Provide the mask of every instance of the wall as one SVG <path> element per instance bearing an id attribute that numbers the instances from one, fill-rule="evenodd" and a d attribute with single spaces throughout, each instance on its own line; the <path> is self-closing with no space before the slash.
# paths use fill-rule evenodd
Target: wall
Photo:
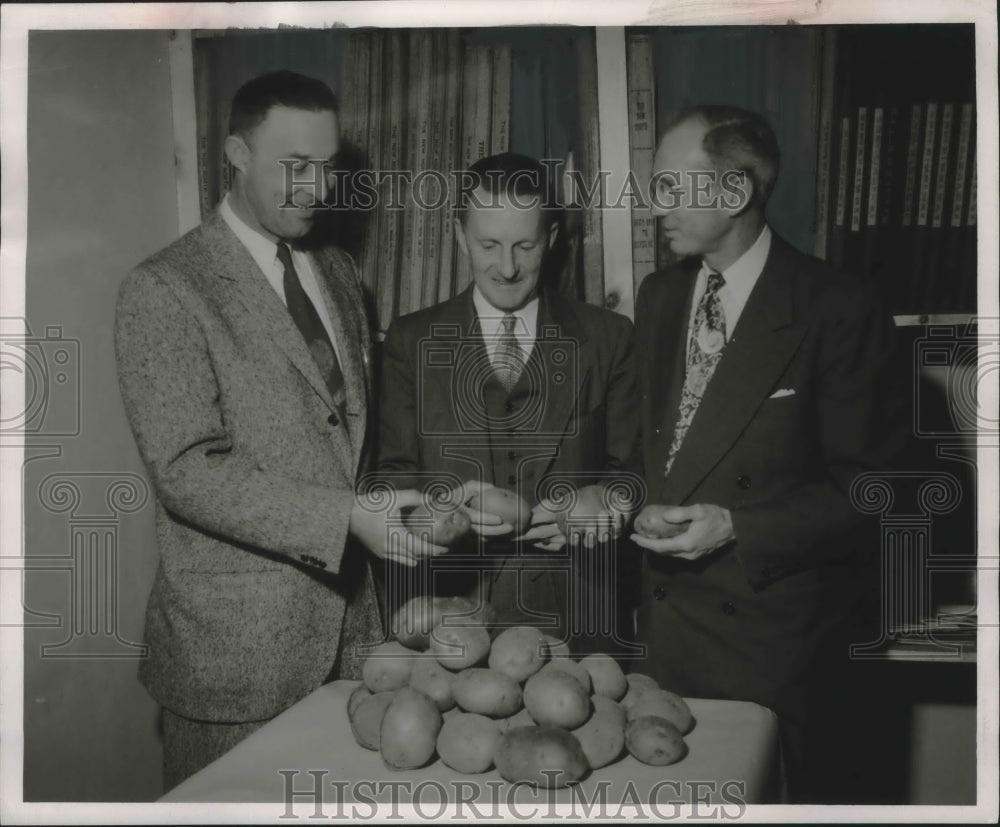
<path id="1" fill-rule="evenodd" d="M 160 757 L 156 706 L 136 680 L 137 650 L 130 642 L 141 640 L 144 609 L 156 563 L 151 503 L 142 495 L 142 468 L 127 425 L 118 392 L 113 351 L 113 313 L 118 285 L 127 270 L 178 235 L 167 32 L 32 32 L 29 41 L 28 134 L 29 170 L 26 302 L 29 326 L 36 337 L 44 337 L 47 327 L 60 326 L 63 345 L 51 339 L 40 347 L 50 366 L 48 407 L 24 472 L 26 552 L 47 568 L 26 576 L 24 800 L 101 801 L 152 800 L 160 794 Z M 75 429 L 75 402 L 79 400 L 79 434 L 65 436 Z M 61 496 L 74 488 L 81 496 L 78 504 Z M 107 493 L 117 480 L 125 482 L 116 496 Z M 83 542 L 74 563 L 72 543 Z M 61 366 L 57 357 L 62 351 L 71 358 Z"/>

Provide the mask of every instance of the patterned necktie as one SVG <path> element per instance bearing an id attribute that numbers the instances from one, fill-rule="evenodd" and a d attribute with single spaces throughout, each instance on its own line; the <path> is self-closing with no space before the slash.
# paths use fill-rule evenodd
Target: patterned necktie
<path id="1" fill-rule="evenodd" d="M 283 286 L 288 309 L 324 379 L 342 421 L 344 417 L 344 407 L 346 400 L 342 371 L 332 343 L 315 307 L 304 290 L 292 260 L 289 247 L 286 243 L 278 243 L 277 248 L 277 257 L 284 269 Z"/>
<path id="2" fill-rule="evenodd" d="M 726 330 L 725 319 L 718 292 L 726 282 L 719 272 L 710 271 L 705 292 L 698 304 L 688 346 L 687 365 L 678 416 L 664 473 L 665 477 L 669 473 L 676 455 L 688 430 L 709 382 L 721 357 L 726 341 Z"/>
<path id="3" fill-rule="evenodd" d="M 513 329 L 518 319 L 512 314 L 508 314 L 503 317 L 501 324 L 501 329 L 493 359 L 494 372 L 507 393 L 510 393 L 516 384 L 524 366 L 524 354 Z"/>

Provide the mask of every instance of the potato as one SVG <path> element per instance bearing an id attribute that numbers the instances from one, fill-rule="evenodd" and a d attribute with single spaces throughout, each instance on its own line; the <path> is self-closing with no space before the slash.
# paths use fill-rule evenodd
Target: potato
<path id="1" fill-rule="evenodd" d="M 492 669 L 480 668 L 468 668 L 456 675 L 452 687 L 456 702 L 463 711 L 481 714 L 493 718 L 509 717 L 522 708 L 522 692 L 520 687 L 510 676 Z"/>
<path id="2" fill-rule="evenodd" d="M 630 672 L 624 677 L 628 684 L 628 689 L 621 701 L 621 705 L 627 709 L 631 706 L 640 695 L 648 689 L 659 689 L 660 686 L 655 679 L 640 672 Z"/>
<path id="3" fill-rule="evenodd" d="M 586 694 L 590 694 L 592 690 L 592 682 L 589 671 L 579 663 L 569 658 L 564 658 L 560 657 L 552 660 L 544 665 L 538 674 L 554 671 L 560 671 L 570 675 L 576 679 L 584 690 Z"/>
<path id="4" fill-rule="evenodd" d="M 617 701 L 624 697 L 628 689 L 628 683 L 623 672 L 616 661 L 608 655 L 602 654 L 592 654 L 583 658 L 580 663 L 590 674 L 594 694 L 599 694 Z"/>
<path id="5" fill-rule="evenodd" d="M 541 669 L 545 662 L 549 661 L 549 647 L 544 635 L 534 627 L 520 626 L 507 629 L 500 633 L 493 642 L 489 657 L 489 667 L 506 674 L 518 682 L 522 682 Z"/>
<path id="6" fill-rule="evenodd" d="M 676 536 L 687 530 L 690 520 L 678 523 L 669 521 L 664 518 L 664 513 L 673 506 L 655 505 L 647 505 L 640 512 L 635 521 L 635 531 L 642 536 L 651 539 L 664 539 Z"/>
<path id="7" fill-rule="evenodd" d="M 626 711 L 620 703 L 601 695 L 592 695 L 590 700 L 594 710 L 594 712 L 613 717 L 619 724 L 623 732 L 627 722 L 627 716 Z"/>
<path id="8" fill-rule="evenodd" d="M 355 710 L 360 703 L 372 694 L 362 682 L 354 689 L 349 697 L 347 708 L 349 717 L 353 716 Z"/>
<path id="9" fill-rule="evenodd" d="M 437 752 L 443 763 L 452 769 L 464 773 L 480 773 L 489 770 L 493 765 L 493 757 L 501 737 L 501 722 L 473 713 L 461 713 L 447 720 L 442 727 L 437 739 Z"/>
<path id="10" fill-rule="evenodd" d="M 357 743 L 366 749 L 378 750 L 380 745 L 380 736 L 381 726 L 385 713 L 395 694 L 392 690 L 369 695 L 359 702 L 349 716 L 352 732 Z"/>
<path id="11" fill-rule="evenodd" d="M 641 762 L 651 765 L 660 766 L 672 764 L 683 758 L 687 751 L 687 747 L 679 730 L 667 720 L 657 716 L 641 716 L 630 721 L 626 729 L 625 741 L 628 751 Z"/>
<path id="12" fill-rule="evenodd" d="M 434 658 L 424 656 L 417 659 L 412 669 L 409 686 L 422 692 L 432 699 L 441 711 L 444 712 L 454 707 L 455 703 L 452 686 L 454 676 L 440 665 Z"/>
<path id="13" fill-rule="evenodd" d="M 590 715 L 591 707 L 589 696 L 577 679 L 568 673 L 560 670 L 538 672 L 529 678 L 524 686 L 523 695 L 524 706 L 535 721 L 540 725 L 558 726 L 567 729 L 573 729 L 583 724 Z"/>
<path id="14" fill-rule="evenodd" d="M 434 754 L 438 735 L 442 727 L 443 721 L 440 711 L 432 699 L 416 689 L 406 687 L 397 691 L 388 706 L 381 723 L 379 748 L 385 765 L 392 769 L 415 769 L 428 763 Z"/>
<path id="15" fill-rule="evenodd" d="M 398 689 L 407 685 L 418 653 L 394 641 L 380 644 L 369 655 L 362 666 L 362 676 L 365 686 L 373 693 Z"/>
<path id="16" fill-rule="evenodd" d="M 452 545 L 470 532 L 471 520 L 464 510 L 458 509 L 447 511 L 428 508 L 426 504 L 420 504 L 404 515 L 404 523 L 412 532 L 434 544 L 445 546 Z"/>
<path id="17" fill-rule="evenodd" d="M 515 536 L 525 532 L 530 525 L 532 515 L 530 506 L 520 497 L 516 493 L 502 488 L 492 487 L 484 490 L 479 494 L 474 495 L 468 502 L 469 507 L 487 514 L 499 516 L 503 521 L 512 525 Z"/>
<path id="18" fill-rule="evenodd" d="M 393 637 L 404 646 L 421 651 L 428 649 L 432 630 L 446 621 L 448 626 L 489 626 L 495 622 L 495 610 L 485 601 L 477 605 L 475 601 L 460 596 L 446 597 L 427 594 L 414 597 L 401 606 L 393 616 L 390 628 Z"/>
<path id="19" fill-rule="evenodd" d="M 533 726 L 508 729 L 503 735 L 495 753 L 494 760 L 501 777 L 510 782 L 525 782 L 544 788 L 563 787 L 578 780 L 587 772 L 588 766 L 586 757 L 578 740 L 570 733 L 563 729 L 549 726 Z"/>
<path id="20" fill-rule="evenodd" d="M 649 689 L 641 694 L 633 703 L 627 711 L 629 720 L 651 715 L 660 717 L 669 721 L 683 734 L 690 732 L 694 725 L 694 719 L 689 707 L 681 697 L 672 692 L 662 689 Z"/>
<path id="21" fill-rule="evenodd" d="M 428 651 L 433 654 L 441 665 L 451 670 L 456 671 L 479 664 L 486 659 L 491 647 L 491 640 L 487 630 L 479 626 L 449 626 L 439 625 L 432 632 Z"/>
<path id="22" fill-rule="evenodd" d="M 561 658 L 570 658 L 572 654 L 570 649 L 567 643 L 551 635 L 546 634 L 542 635 L 549 645 L 550 656 L 552 659 Z"/>
<path id="23" fill-rule="evenodd" d="M 572 734 L 577 738 L 586 757 L 590 768 L 597 769 L 615 761 L 622 752 L 625 744 L 625 729 L 626 725 L 624 712 L 616 702 L 602 696 L 595 696 L 591 699 L 592 709 L 589 719 L 581 726 L 572 730 Z"/>

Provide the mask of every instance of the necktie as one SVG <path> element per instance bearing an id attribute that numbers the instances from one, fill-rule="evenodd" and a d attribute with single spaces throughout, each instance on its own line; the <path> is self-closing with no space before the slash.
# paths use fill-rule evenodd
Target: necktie
<path id="1" fill-rule="evenodd" d="M 278 243 L 277 248 L 277 257 L 284 269 L 283 284 L 287 307 L 326 383 L 340 418 L 343 422 L 345 398 L 343 377 L 336 353 L 316 309 L 304 290 L 292 260 L 289 247 L 286 243 Z"/>
<path id="2" fill-rule="evenodd" d="M 725 281 L 719 272 L 710 271 L 706 289 L 697 307 L 689 342 L 686 371 L 678 417 L 664 473 L 668 474 L 710 380 L 722 355 L 726 340 L 726 327 L 719 292 Z"/>
<path id="3" fill-rule="evenodd" d="M 517 319 L 513 314 L 508 314 L 503 317 L 501 324 L 501 330 L 493 360 L 494 371 L 505 390 L 509 393 L 516 384 L 524 366 L 524 357 L 523 352 L 515 334 L 514 329 Z"/>

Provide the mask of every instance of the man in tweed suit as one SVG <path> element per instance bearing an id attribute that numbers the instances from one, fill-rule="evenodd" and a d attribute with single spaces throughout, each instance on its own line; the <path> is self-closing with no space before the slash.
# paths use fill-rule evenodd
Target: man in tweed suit
<path id="1" fill-rule="evenodd" d="M 354 645 L 379 641 L 381 628 L 367 555 L 348 535 L 356 535 L 376 556 L 387 557 L 386 516 L 355 498 L 355 484 L 363 449 L 370 389 L 369 340 L 358 275 L 348 255 L 334 248 L 308 253 L 295 247 L 312 226 L 327 164 L 339 148 L 334 94 L 321 82 L 282 70 L 247 82 L 234 97 L 226 153 L 235 170 L 234 186 L 218 209 L 200 226 L 134 269 L 121 286 L 116 321 L 116 347 L 121 391 L 132 430 L 155 489 L 160 561 L 147 608 L 146 635 L 150 656 L 140 666 L 140 679 L 163 708 L 164 776 L 169 789 L 333 676 L 358 676 Z M 403 550 L 387 555 L 407 565 L 435 549 L 409 536 Z M 396 507 L 419 502 L 416 492 L 403 492 Z M 286 158 L 294 161 L 294 179 L 286 181 Z"/>

